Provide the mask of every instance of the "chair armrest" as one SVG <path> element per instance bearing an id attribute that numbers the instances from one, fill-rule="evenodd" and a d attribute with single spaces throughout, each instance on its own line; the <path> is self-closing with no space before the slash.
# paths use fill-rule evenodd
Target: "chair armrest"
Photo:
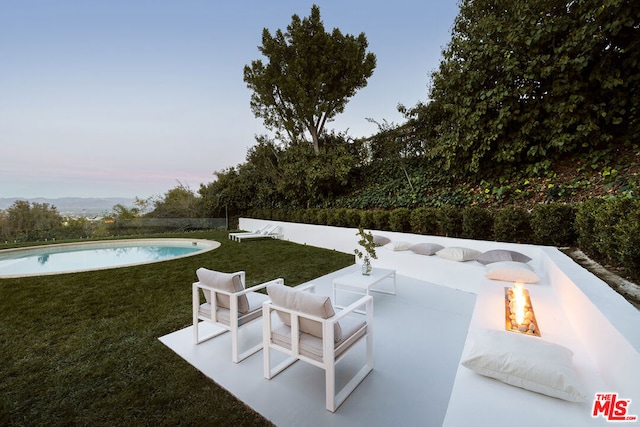
<path id="1" fill-rule="evenodd" d="M 301 291 L 307 291 L 314 290 L 315 292 L 315 284 L 313 283 L 306 283 L 308 284 L 300 285 L 299 285 L 293 288 L 293 289 Z"/>
<path id="2" fill-rule="evenodd" d="M 338 311 L 335 315 L 330 318 L 326 319 L 326 321 L 330 321 L 331 323 L 335 323 L 344 317 L 354 312 L 361 307 L 366 306 L 368 307 L 364 310 L 368 315 L 372 308 L 373 298 L 370 294 L 362 297 L 354 302 L 348 306 Z"/>
<path id="3" fill-rule="evenodd" d="M 264 283 L 253 286 L 250 288 L 245 289 L 242 291 L 235 293 L 235 295 L 239 295 L 246 294 L 250 292 L 254 292 L 258 290 L 263 289 L 272 284 L 283 284 L 284 286 L 284 279 L 280 278 L 279 278 Z"/>

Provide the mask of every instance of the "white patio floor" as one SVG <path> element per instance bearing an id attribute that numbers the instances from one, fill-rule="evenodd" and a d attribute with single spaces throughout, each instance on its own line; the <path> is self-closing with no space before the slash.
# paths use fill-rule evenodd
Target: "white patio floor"
<path id="1" fill-rule="evenodd" d="M 162 342 L 203 373 L 278 426 L 411 426 L 442 426 L 477 295 L 397 275 L 397 295 L 374 293 L 374 369 L 335 413 L 326 411 L 324 397 L 324 371 L 303 362 L 298 362 L 271 380 L 264 379 L 262 350 L 237 365 L 231 361 L 230 338 L 228 333 L 198 345 L 193 344 L 191 327 L 160 337 Z M 332 296 L 332 278 L 360 267 L 352 266 L 312 281 L 316 286 L 316 293 Z M 339 363 L 343 372 L 364 360 L 364 345 L 362 345 Z M 261 322 L 256 322 L 255 326 L 244 338 L 257 339 L 261 334 Z"/>

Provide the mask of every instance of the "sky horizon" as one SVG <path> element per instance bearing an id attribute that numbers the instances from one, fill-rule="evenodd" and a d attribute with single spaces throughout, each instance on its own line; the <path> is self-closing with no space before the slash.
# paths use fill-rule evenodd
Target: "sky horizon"
<path id="1" fill-rule="evenodd" d="M 27 0 L 0 3 L 0 54 L 5 62 L 0 69 L 0 141 L 2 153 L 0 172 L 0 198 L 121 197 L 145 199 L 162 195 L 180 184 L 195 190 L 215 179 L 214 173 L 243 163 L 248 149 L 255 144 L 255 136 L 267 133 L 261 119 L 254 118 L 249 105 L 251 92 L 243 81 L 243 67 L 259 57 L 262 28 L 286 30 L 292 15 L 309 16 L 312 4 L 318 4 L 326 31 L 338 27 L 343 33 L 356 35 L 363 31 L 378 62 L 374 74 L 327 129 L 345 133 L 354 138 L 369 136 L 377 132 L 377 126 L 366 119 L 403 123 L 397 104 L 411 106 L 426 100 L 430 73 L 438 68 L 442 50 L 449 41 L 453 22 L 458 12 L 457 0 L 401 1 L 390 4 L 380 2 L 296 1 L 263 2 L 256 0 L 241 1 L 230 4 L 198 0 L 175 2 L 167 0 L 113 0 L 108 2 L 67 0 Z"/>

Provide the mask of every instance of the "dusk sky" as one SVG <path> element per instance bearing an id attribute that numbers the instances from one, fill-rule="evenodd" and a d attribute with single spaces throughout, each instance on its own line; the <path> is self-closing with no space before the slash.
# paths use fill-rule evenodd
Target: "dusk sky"
<path id="1" fill-rule="evenodd" d="M 216 178 L 213 173 L 244 162 L 248 148 L 255 144 L 255 135 L 267 133 L 261 120 L 254 117 L 249 106 L 251 92 L 243 81 L 243 67 L 260 57 L 261 29 L 286 31 L 292 15 L 309 16 L 312 4 L 318 4 L 327 32 L 336 27 L 352 36 L 364 32 L 369 42 L 369 50 L 377 56 L 377 66 L 366 87 L 357 92 L 345 109 L 328 127 L 356 138 L 374 134 L 378 128 L 365 118 L 398 123 L 404 120 L 395 107 L 400 103 L 409 107 L 426 100 L 430 72 L 437 69 L 458 9 L 456 0 L 368 1 L 292 1 L 239 0 L 231 2 L 208 0 L 0 0 L 0 197 L 158 197 L 181 183 L 194 190 Z"/>

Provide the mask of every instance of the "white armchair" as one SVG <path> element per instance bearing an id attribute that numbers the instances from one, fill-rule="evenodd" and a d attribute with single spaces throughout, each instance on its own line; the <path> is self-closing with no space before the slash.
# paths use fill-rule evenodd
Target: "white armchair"
<path id="1" fill-rule="evenodd" d="M 201 268 L 196 271 L 199 281 L 194 283 L 192 287 L 193 307 L 193 325 L 194 343 L 199 344 L 228 331 L 231 332 L 232 348 L 232 361 L 236 364 L 262 349 L 262 339 L 245 351 L 240 352 L 239 332 L 242 328 L 261 318 L 262 312 L 262 303 L 268 300 L 267 295 L 255 291 L 266 288 L 270 284 L 284 284 L 284 279 L 277 279 L 245 289 L 245 272 L 225 273 Z M 200 322 L 209 322 L 219 327 L 217 331 L 205 336 L 200 336 L 199 328 Z M 205 302 L 201 303 L 201 292 L 204 296 Z"/>
<path id="2" fill-rule="evenodd" d="M 327 410 L 334 412 L 373 369 L 373 300 L 371 296 L 365 296 L 336 314 L 329 298 L 308 292 L 314 285 L 293 289 L 280 284 L 273 284 L 266 287 L 271 301 L 263 302 L 263 348 L 264 376 L 269 380 L 299 360 L 321 368 L 325 370 L 325 389 Z M 336 364 L 362 338 L 366 338 L 366 362 L 342 389 L 336 393 Z M 271 349 L 288 354 L 288 358 L 274 368 L 271 367 Z M 365 307 L 365 315 L 353 313 L 358 309 Z M 271 316 L 274 310 L 278 316 Z"/>

